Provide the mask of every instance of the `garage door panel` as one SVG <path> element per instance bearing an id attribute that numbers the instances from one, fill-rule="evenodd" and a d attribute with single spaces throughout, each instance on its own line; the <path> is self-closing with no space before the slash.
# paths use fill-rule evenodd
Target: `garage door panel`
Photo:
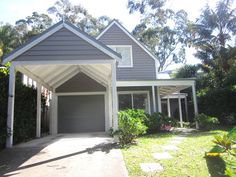
<path id="1" fill-rule="evenodd" d="M 105 131 L 105 112 L 104 95 L 83 95 L 79 96 L 59 96 L 58 99 L 58 132 L 61 133 L 73 133 L 86 132 Z"/>

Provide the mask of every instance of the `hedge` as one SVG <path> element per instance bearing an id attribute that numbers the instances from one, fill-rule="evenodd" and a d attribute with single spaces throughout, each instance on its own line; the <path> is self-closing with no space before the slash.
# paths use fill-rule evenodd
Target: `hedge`
<path id="1" fill-rule="evenodd" d="M 16 77 L 16 87 L 15 100 L 14 123 L 14 136 L 13 141 L 14 144 L 26 141 L 30 139 L 35 138 L 36 134 L 36 116 L 37 94 L 37 90 L 34 88 L 23 85 L 19 77 Z M 7 113 L 8 81 L 9 76 L 6 73 L 0 72 L 0 125 L 0 149 L 4 148 L 5 146 L 6 139 L 7 135 L 7 128 L 6 124 L 7 120 Z"/>
<path id="2" fill-rule="evenodd" d="M 220 88 L 216 89 L 213 89 L 207 92 L 206 94 L 199 97 L 199 111 L 207 115 L 217 117 L 219 120 L 221 125 L 228 125 L 236 123 L 236 109 L 235 105 L 236 95 L 236 91 L 229 88 L 224 88 L 218 89 Z"/>

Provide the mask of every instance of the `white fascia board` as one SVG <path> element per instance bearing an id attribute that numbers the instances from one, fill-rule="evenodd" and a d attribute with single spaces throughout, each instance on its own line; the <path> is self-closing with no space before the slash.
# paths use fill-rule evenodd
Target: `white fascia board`
<path id="1" fill-rule="evenodd" d="M 12 61 L 12 60 L 25 52 L 39 43 L 53 34 L 62 28 L 63 28 L 63 24 L 61 24 L 57 26 L 46 33 L 38 38 L 34 40 L 25 46 L 14 53 L 9 55 L 8 57 L 3 60 L 3 64 L 6 64 L 8 62 Z"/>
<path id="2" fill-rule="evenodd" d="M 26 68 L 24 67 L 16 67 L 16 71 L 17 70 L 31 78 L 33 80 L 37 82 L 38 83 L 39 83 L 49 90 L 53 90 L 53 88 L 47 83 L 43 81 L 43 79 L 37 76 Z"/>
<path id="3" fill-rule="evenodd" d="M 120 61 L 121 59 L 117 56 L 112 53 L 108 50 L 92 40 L 83 34 L 73 28 L 67 24 L 65 23 L 63 23 L 64 27 L 66 28 L 75 34 L 89 43 L 95 47 L 111 57 L 112 58 L 117 60 Z"/>
<path id="4" fill-rule="evenodd" d="M 83 65 L 90 64 L 112 64 L 113 62 L 113 60 L 64 60 L 58 61 L 47 60 L 43 61 L 14 61 L 11 63 L 15 66 L 24 65 L 70 65 L 79 64 Z"/>
<path id="5" fill-rule="evenodd" d="M 101 92 L 57 92 L 56 95 L 59 96 L 67 96 L 82 95 L 105 95 L 106 92 L 105 91 L 103 92 L 99 91 Z"/>
<path id="6" fill-rule="evenodd" d="M 138 45 L 152 58 L 156 61 L 159 62 L 157 58 L 145 47 L 136 39 L 122 26 L 114 20 L 111 24 L 110 22 L 110 25 L 107 26 L 96 38 L 97 40 L 102 36 L 115 24 L 128 36 Z"/>
<path id="7" fill-rule="evenodd" d="M 196 82 L 193 80 L 158 80 L 154 81 L 117 81 L 117 86 L 120 87 L 138 86 L 191 86 Z"/>

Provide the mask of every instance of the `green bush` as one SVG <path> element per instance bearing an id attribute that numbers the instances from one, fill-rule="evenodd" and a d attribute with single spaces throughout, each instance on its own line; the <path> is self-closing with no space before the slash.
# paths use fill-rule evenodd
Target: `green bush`
<path id="1" fill-rule="evenodd" d="M 119 127 L 115 134 L 116 135 L 118 136 L 120 144 L 123 145 L 129 144 L 134 142 L 135 138 L 139 137 L 138 136 L 143 134 L 147 132 L 146 131 L 147 127 L 143 124 L 143 121 L 146 117 L 146 115 L 144 111 L 143 110 L 139 110 L 127 109 L 129 110 L 121 111 L 118 114 L 118 125 Z"/>
<path id="2" fill-rule="evenodd" d="M 218 118 L 205 115 L 206 114 L 200 113 L 202 114 L 199 114 L 195 116 L 195 120 L 198 122 L 200 130 L 201 129 L 208 130 L 215 129 L 219 124 Z"/>
<path id="3" fill-rule="evenodd" d="M 151 115 L 147 115 L 146 117 L 147 117 L 144 122 L 145 124 L 148 128 L 148 133 L 155 133 L 161 131 L 166 131 L 166 130 L 168 131 L 171 127 L 175 127 L 177 125 L 177 121 L 167 116 L 162 113 L 159 113 L 155 112 Z"/>
<path id="4" fill-rule="evenodd" d="M 223 125 L 229 125 L 236 124 L 236 111 L 235 106 L 236 108 L 236 101 L 235 103 L 236 97 L 236 91 L 232 89 L 228 88 L 219 88 L 217 89 L 212 89 L 203 94 L 199 96 L 198 102 L 199 104 L 199 111 L 207 115 L 208 115 L 219 118 L 220 124 Z"/>

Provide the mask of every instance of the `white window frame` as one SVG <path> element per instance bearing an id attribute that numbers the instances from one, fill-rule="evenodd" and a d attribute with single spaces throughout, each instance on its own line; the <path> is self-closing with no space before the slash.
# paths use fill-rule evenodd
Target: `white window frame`
<path id="1" fill-rule="evenodd" d="M 109 47 L 113 50 L 111 47 L 115 48 L 118 47 L 126 47 L 130 48 L 130 55 L 131 59 L 129 60 L 131 60 L 131 64 L 130 65 L 126 65 L 120 66 L 119 64 L 119 60 L 118 62 L 118 66 L 116 67 L 121 68 L 132 68 L 133 66 L 133 58 L 132 45 L 108 45 L 108 47 Z"/>
<path id="2" fill-rule="evenodd" d="M 134 94 L 147 94 L 147 97 L 148 101 L 147 99 L 148 109 L 148 113 L 151 114 L 151 108 L 150 99 L 150 95 L 149 91 L 145 90 L 146 91 L 118 91 L 118 106 L 119 104 L 119 95 L 125 95 L 129 94 L 131 95 L 131 99 L 132 109 L 134 108 L 133 97 Z"/>

